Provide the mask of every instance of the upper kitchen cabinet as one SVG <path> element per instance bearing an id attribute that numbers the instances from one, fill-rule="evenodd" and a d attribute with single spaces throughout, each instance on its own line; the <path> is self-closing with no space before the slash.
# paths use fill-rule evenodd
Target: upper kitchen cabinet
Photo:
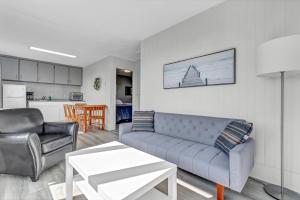
<path id="1" fill-rule="evenodd" d="M 78 85 L 78 86 L 82 85 L 82 69 L 80 68 L 70 67 L 69 70 L 69 84 L 72 85 Z"/>
<path id="2" fill-rule="evenodd" d="M 19 80 L 22 81 L 37 82 L 37 63 L 36 61 L 24 60 L 20 60 L 20 69 Z"/>
<path id="3" fill-rule="evenodd" d="M 0 56 L 0 69 L 1 74 L 0 79 L 7 80 L 16 81 L 33 82 L 54 84 L 60 84 L 78 86 L 82 86 L 82 68 L 62 65 L 40 61 L 36 61 L 20 58 L 16 58 L 5 56 Z"/>
<path id="4" fill-rule="evenodd" d="M 45 83 L 54 83 L 54 65 L 49 63 L 44 63 L 40 62 L 38 65 L 38 82 Z"/>
<path id="5" fill-rule="evenodd" d="M 7 80 L 18 80 L 19 76 L 19 60 L 14 58 L 5 57 L 1 56 L 0 59 L 0 63 L 2 67 L 2 79 Z"/>
<path id="6" fill-rule="evenodd" d="M 58 84 L 68 84 L 69 82 L 69 69 L 68 67 L 59 65 L 55 65 L 55 83 Z"/>

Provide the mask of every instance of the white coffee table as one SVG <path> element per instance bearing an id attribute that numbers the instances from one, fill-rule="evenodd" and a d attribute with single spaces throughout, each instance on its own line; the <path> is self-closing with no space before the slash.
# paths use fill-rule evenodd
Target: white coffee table
<path id="1" fill-rule="evenodd" d="M 133 200 L 137 199 L 144 200 L 163 200 L 167 199 L 172 200 L 177 200 L 177 187 L 176 180 L 177 166 L 173 164 L 143 152 L 127 146 L 118 142 L 109 143 L 77 151 L 66 154 L 66 199 L 71 200 L 73 195 L 73 168 L 77 171 L 82 178 L 81 180 L 75 182 L 80 190 L 88 199 L 109 200 Z M 168 195 L 165 194 L 153 188 L 166 179 L 168 179 Z"/>

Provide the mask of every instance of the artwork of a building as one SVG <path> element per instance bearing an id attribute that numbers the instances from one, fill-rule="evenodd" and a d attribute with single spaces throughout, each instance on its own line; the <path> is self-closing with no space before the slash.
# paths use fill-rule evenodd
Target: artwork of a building
<path id="1" fill-rule="evenodd" d="M 204 82 L 201 78 L 201 74 L 194 65 L 190 65 L 183 78 L 181 84 L 180 82 L 180 87 L 188 87 L 193 86 L 206 85 L 206 81 Z"/>

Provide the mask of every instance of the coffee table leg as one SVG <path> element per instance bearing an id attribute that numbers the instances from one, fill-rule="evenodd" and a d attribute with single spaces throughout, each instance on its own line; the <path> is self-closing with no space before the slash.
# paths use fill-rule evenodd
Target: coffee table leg
<path id="1" fill-rule="evenodd" d="M 66 200 L 72 200 L 73 198 L 73 167 L 69 164 L 68 157 L 66 160 L 66 178 L 65 176 L 66 180 Z"/>
<path id="2" fill-rule="evenodd" d="M 168 196 L 170 200 L 177 200 L 177 177 L 176 173 L 172 175 L 168 178 Z"/>

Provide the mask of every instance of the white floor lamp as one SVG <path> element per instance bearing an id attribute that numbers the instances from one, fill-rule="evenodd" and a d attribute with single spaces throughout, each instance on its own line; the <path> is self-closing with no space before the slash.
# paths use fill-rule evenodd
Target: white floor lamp
<path id="1" fill-rule="evenodd" d="M 264 189 L 268 194 L 277 199 L 300 199 L 299 194 L 284 187 L 284 84 L 285 72 L 300 71 L 300 35 L 292 35 L 271 40 L 260 45 L 258 52 L 258 76 L 275 76 L 280 74 L 281 80 L 281 120 L 280 124 L 281 130 L 280 129 L 281 137 L 281 186 L 270 184 L 265 185 Z"/>

